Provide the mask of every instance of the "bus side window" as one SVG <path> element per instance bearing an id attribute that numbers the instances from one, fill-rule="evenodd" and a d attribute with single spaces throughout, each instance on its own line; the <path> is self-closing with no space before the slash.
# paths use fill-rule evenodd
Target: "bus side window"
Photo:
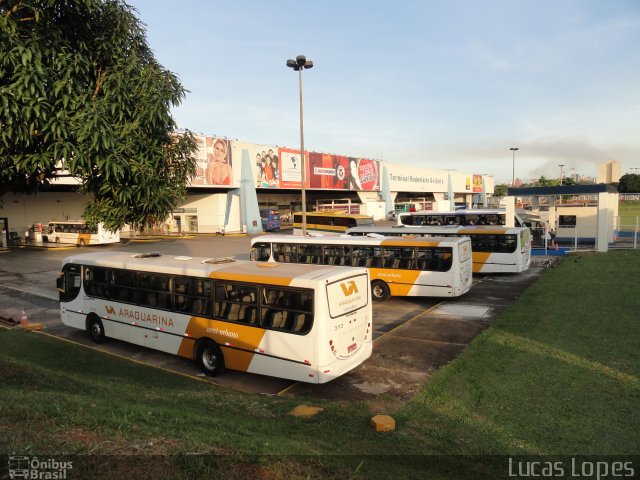
<path id="1" fill-rule="evenodd" d="M 433 266 L 432 270 L 444 272 L 450 270 L 452 265 L 452 261 L 453 257 L 451 248 L 436 248 L 433 253 Z"/>
<path id="2" fill-rule="evenodd" d="M 269 261 L 270 257 L 271 250 L 269 244 L 263 243 L 257 243 L 251 248 L 250 259 L 256 261 Z"/>

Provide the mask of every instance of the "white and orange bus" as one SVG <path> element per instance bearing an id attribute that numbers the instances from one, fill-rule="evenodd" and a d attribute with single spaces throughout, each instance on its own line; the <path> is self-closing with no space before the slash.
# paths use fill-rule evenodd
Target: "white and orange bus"
<path id="1" fill-rule="evenodd" d="M 55 221 L 49 222 L 47 231 L 44 240 L 48 242 L 73 244 L 82 247 L 90 245 L 113 243 L 118 243 L 120 240 L 120 235 L 118 231 L 112 232 L 105 230 L 102 223 L 92 226 L 87 225 L 83 220 L 77 221 Z"/>
<path id="2" fill-rule="evenodd" d="M 250 258 L 256 261 L 335 265 L 351 267 L 365 267 L 369 269 L 371 280 L 372 300 L 384 300 L 391 296 L 420 296 L 453 297 L 460 296 L 469 290 L 472 283 L 471 244 L 468 238 L 423 238 L 407 239 L 394 237 L 382 238 L 339 236 L 313 237 L 299 237 L 288 235 L 265 235 L 252 238 Z"/>
<path id="3" fill-rule="evenodd" d="M 347 235 L 360 236 L 372 235 L 391 236 L 398 236 L 408 238 L 431 237 L 469 237 L 471 242 L 473 265 L 473 273 L 513 273 L 522 272 L 528 269 L 531 263 L 531 236 L 528 228 L 514 227 L 509 228 L 496 226 L 459 226 L 454 225 L 439 227 L 430 226 L 414 227 L 357 227 L 347 230 Z"/>
<path id="4" fill-rule="evenodd" d="M 57 284 L 60 294 L 61 319 L 65 325 L 86 330 L 95 342 L 101 343 L 108 337 L 192 359 L 209 375 L 220 375 L 225 368 L 312 383 L 323 383 L 345 374 L 368 358 L 372 351 L 372 312 L 369 275 L 365 268 L 349 269 L 315 265 L 270 265 L 231 259 L 212 259 L 118 252 L 71 255 L 65 259 Z"/>

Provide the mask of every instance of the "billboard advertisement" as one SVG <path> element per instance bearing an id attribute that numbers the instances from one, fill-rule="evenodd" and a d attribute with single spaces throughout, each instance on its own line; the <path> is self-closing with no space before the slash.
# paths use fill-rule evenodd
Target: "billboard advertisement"
<path id="1" fill-rule="evenodd" d="M 279 165 L 280 173 L 279 186 L 282 188 L 290 188 L 297 189 L 301 188 L 302 168 L 302 164 L 300 150 L 296 150 L 284 148 L 278 148 L 279 158 Z M 309 156 L 308 152 L 305 152 L 306 165 L 307 165 Z M 306 185 L 308 188 L 308 170 L 307 168 L 306 177 Z"/>
<path id="2" fill-rule="evenodd" d="M 191 186 L 238 186 L 243 153 L 245 149 L 249 155 L 255 188 L 300 189 L 303 163 L 305 167 L 306 188 L 324 190 L 378 191 L 381 185 L 379 161 L 322 153 L 305 151 L 305 163 L 301 161 L 300 150 L 272 145 L 264 145 L 234 141 L 212 136 L 196 136 L 197 149 L 194 155 L 197 163 L 197 172 L 191 181 Z M 233 174 L 234 163 L 238 170 Z"/>
<path id="3" fill-rule="evenodd" d="M 349 158 L 349 189 L 352 190 L 375 191 L 380 190 L 380 175 L 379 162 L 375 160 L 351 158 Z"/>
<path id="4" fill-rule="evenodd" d="M 197 136 L 196 140 L 198 148 L 195 154 L 197 165 L 197 172 L 195 177 L 191 180 L 191 185 L 207 186 L 222 185 L 229 186 L 233 184 L 233 175 L 231 145 L 229 140 L 220 138 L 212 137 Z"/>
<path id="5" fill-rule="evenodd" d="M 251 145 L 252 148 L 248 148 L 250 158 L 255 159 L 255 177 L 256 187 L 265 188 L 279 188 L 281 172 L 278 149 L 270 146 Z"/>
<path id="6" fill-rule="evenodd" d="M 349 187 L 348 170 L 348 166 L 349 158 L 342 156 L 310 152 L 308 156 L 309 160 L 309 187 L 313 189 L 328 189 L 345 190 Z"/>
<path id="7" fill-rule="evenodd" d="M 478 175 L 474 174 L 473 177 L 473 190 L 471 190 L 475 193 L 481 193 L 482 191 L 482 175 Z"/>

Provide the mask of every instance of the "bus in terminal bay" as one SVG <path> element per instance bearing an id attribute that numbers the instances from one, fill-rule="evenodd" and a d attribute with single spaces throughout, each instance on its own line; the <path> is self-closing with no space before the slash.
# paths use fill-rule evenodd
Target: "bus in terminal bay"
<path id="1" fill-rule="evenodd" d="M 505 210 L 461 209 L 460 210 L 445 212 L 436 212 L 430 211 L 399 213 L 397 216 L 397 224 L 413 227 L 420 226 L 469 225 L 490 225 L 505 226 Z M 522 219 L 515 213 L 514 220 L 514 226 L 523 227 Z"/>
<path id="2" fill-rule="evenodd" d="M 269 264 L 224 258 L 213 259 L 119 252 L 103 252 L 70 256 L 65 259 L 57 282 L 62 320 L 65 325 L 85 330 L 96 343 L 113 338 L 194 360 L 207 375 L 218 375 L 229 369 L 312 383 L 325 383 L 346 373 L 368 358 L 372 351 L 372 311 L 369 275 L 366 268 L 348 269 L 316 265 Z"/>
<path id="3" fill-rule="evenodd" d="M 417 296 L 456 297 L 468 292 L 472 283 L 471 244 L 468 238 L 420 238 L 408 239 L 393 237 L 386 238 L 352 237 L 348 236 L 302 237 L 287 235 L 265 235 L 252 238 L 250 259 L 260 262 L 273 262 L 334 265 L 353 267 L 365 267 L 369 269 L 371 281 L 372 300 L 384 300 L 391 296 Z"/>
<path id="4" fill-rule="evenodd" d="M 360 214 L 354 214 L 337 211 L 315 211 L 306 213 L 306 228 L 308 232 L 326 235 L 340 235 L 345 233 L 348 228 L 359 226 L 374 226 L 375 222 L 371 216 Z M 293 216 L 293 235 L 302 235 L 302 212 L 296 212 Z"/>
<path id="5" fill-rule="evenodd" d="M 43 235 L 43 240 L 48 242 L 57 243 L 73 244 L 82 247 L 90 245 L 113 243 L 118 243 L 120 240 L 120 235 L 118 231 L 114 232 L 106 231 L 102 223 L 92 226 L 87 225 L 83 220 L 77 221 L 53 221 L 49 222 L 46 235 Z"/>
<path id="6" fill-rule="evenodd" d="M 413 227 L 356 227 L 348 230 L 346 234 L 357 236 L 375 235 L 380 236 L 397 236 L 409 238 L 428 237 L 469 237 L 471 242 L 473 265 L 473 273 L 512 273 L 523 272 L 529 268 L 531 261 L 531 241 L 529 229 L 516 227 L 511 228 L 492 226 L 453 226 L 438 227 L 433 226 Z"/>

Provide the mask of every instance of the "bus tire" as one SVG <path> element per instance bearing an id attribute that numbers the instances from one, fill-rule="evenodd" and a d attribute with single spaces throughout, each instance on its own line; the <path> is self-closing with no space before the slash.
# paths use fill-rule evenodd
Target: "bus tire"
<path id="1" fill-rule="evenodd" d="M 58 237 L 55 238 L 55 243 L 58 244 L 60 243 L 60 238 Z"/>
<path id="2" fill-rule="evenodd" d="M 371 285 L 372 297 L 373 301 L 383 301 L 389 298 L 390 294 L 390 290 L 388 286 L 384 281 L 378 280 L 374 280 Z"/>
<path id="3" fill-rule="evenodd" d="M 85 241 L 84 239 L 80 239 L 78 243 L 78 246 L 81 248 L 85 247 Z"/>
<path id="4" fill-rule="evenodd" d="M 91 338 L 94 342 L 100 344 L 105 342 L 106 338 L 104 328 L 101 319 L 97 315 L 93 314 L 88 316 L 87 317 L 86 324 L 86 328 L 87 332 Z"/>
<path id="5" fill-rule="evenodd" d="M 225 369 L 225 364 L 223 354 L 219 346 L 213 341 L 209 339 L 204 339 L 197 343 L 195 357 L 197 363 L 204 373 L 210 376 L 218 376 L 224 373 Z"/>

